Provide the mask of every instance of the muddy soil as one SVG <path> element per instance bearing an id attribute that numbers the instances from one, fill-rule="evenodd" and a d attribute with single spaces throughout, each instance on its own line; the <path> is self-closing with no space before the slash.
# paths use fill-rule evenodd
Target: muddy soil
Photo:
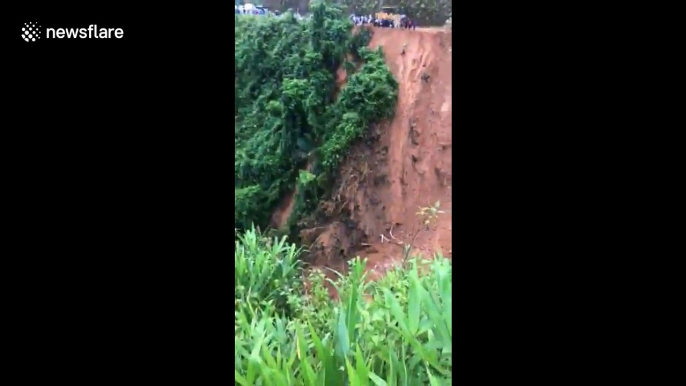
<path id="1" fill-rule="evenodd" d="M 324 266 L 345 272 L 346 261 L 355 256 L 367 257 L 372 280 L 403 258 L 403 243 L 413 244 L 412 256 L 420 254 L 430 258 L 436 252 L 452 258 L 452 32 L 444 29 L 416 30 L 374 28 L 374 35 L 370 45 L 372 49 L 383 45 L 386 61 L 399 84 L 399 99 L 394 119 L 372 128 L 366 141 L 357 144 L 341 167 L 331 200 L 320 204 L 318 213 L 301 233 L 301 239 L 310 251 L 308 259 L 314 266 Z M 442 212 L 437 219 L 426 227 L 417 213 L 420 208 L 434 205 L 439 200 Z M 289 213 L 291 197 L 286 197 L 274 217 L 275 223 L 282 223 Z M 344 71 L 339 78 L 339 85 L 345 84 Z"/>

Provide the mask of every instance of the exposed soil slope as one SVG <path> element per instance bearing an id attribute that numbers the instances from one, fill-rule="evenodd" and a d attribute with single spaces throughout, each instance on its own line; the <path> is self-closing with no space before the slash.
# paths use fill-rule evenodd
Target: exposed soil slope
<path id="1" fill-rule="evenodd" d="M 370 48 L 383 47 L 386 61 L 399 84 L 399 97 L 396 114 L 393 120 L 373 128 L 367 141 L 356 145 L 341 168 L 332 200 L 321 203 L 319 213 L 301 233 L 303 242 L 309 246 L 311 260 L 315 265 L 344 270 L 346 260 L 357 255 L 369 258 L 368 267 L 374 271 L 370 276 L 381 274 L 404 254 L 402 244 L 411 242 L 413 231 L 420 227 L 421 222 L 416 214 L 420 207 L 430 206 L 439 200 L 441 210 L 446 211 L 428 231 L 423 228 L 414 241 L 414 252 L 429 256 L 436 252 L 451 257 L 452 249 L 452 102 L 451 98 L 452 74 L 452 38 L 448 30 L 408 30 L 375 28 Z"/>

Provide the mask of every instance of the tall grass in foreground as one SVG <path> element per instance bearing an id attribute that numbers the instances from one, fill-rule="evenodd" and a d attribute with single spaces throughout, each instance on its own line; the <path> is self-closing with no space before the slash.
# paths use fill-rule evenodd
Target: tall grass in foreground
<path id="1" fill-rule="evenodd" d="M 430 262 L 411 259 L 407 267 L 394 269 L 378 282 L 364 283 L 365 262 L 357 258 L 350 262 L 350 273 L 333 282 L 340 294 L 340 301 L 333 301 L 325 288 L 323 275 L 315 273 L 310 276 L 312 286 L 308 294 L 289 292 L 302 289 L 302 272 L 297 260 L 299 250 L 282 240 L 266 240 L 253 230 L 240 237 L 236 245 L 236 283 L 243 288 L 236 292 L 235 331 L 235 384 L 248 386 L 257 385 L 273 386 L 294 385 L 316 386 L 373 385 L 452 385 L 452 279 L 451 262 L 438 255 Z M 280 300 L 286 306 L 281 309 Z"/>
<path id="2" fill-rule="evenodd" d="M 241 308 L 245 307 L 251 312 L 256 312 L 261 309 L 268 309 L 272 307 L 280 313 L 290 314 L 289 299 L 300 294 L 302 287 L 300 262 L 297 258 L 301 251 L 292 244 L 286 242 L 286 238 L 278 239 L 271 239 L 263 238 L 254 228 L 237 237 L 235 248 L 235 278 L 236 306 Z"/>

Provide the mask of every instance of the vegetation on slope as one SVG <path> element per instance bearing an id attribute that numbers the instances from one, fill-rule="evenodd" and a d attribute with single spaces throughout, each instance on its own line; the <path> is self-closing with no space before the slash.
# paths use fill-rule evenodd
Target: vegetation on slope
<path id="1" fill-rule="evenodd" d="M 308 22 L 299 22 L 289 13 L 280 18 L 236 16 L 235 70 L 235 228 L 247 229 L 253 224 L 266 227 L 279 199 L 298 185 L 295 208 L 289 222 L 292 227 L 302 215 L 311 211 L 330 188 L 333 174 L 353 142 L 363 136 L 370 124 L 392 117 L 397 99 L 397 83 L 384 63 L 382 50 L 370 51 L 366 47 L 372 34 L 368 31 L 354 35 L 351 23 L 340 8 L 322 2 L 313 7 L 313 16 Z M 349 71 L 348 82 L 336 98 L 336 71 L 341 67 Z M 360 61 L 361 67 L 348 62 L 349 57 Z"/>
<path id="2" fill-rule="evenodd" d="M 267 239 L 251 229 L 236 240 L 235 260 L 236 270 L 235 320 L 235 384 L 248 386 L 257 385 L 283 386 L 290 385 L 334 386 L 355 385 L 452 385 L 452 267 L 450 261 L 436 255 L 432 262 L 411 260 L 403 267 L 390 271 L 378 282 L 366 283 L 364 276 L 364 262 L 357 259 L 350 262 L 350 274 L 335 281 L 341 301 L 334 301 L 325 287 L 323 274 L 314 273 L 309 278 L 310 286 L 303 297 L 303 272 L 298 257 L 299 250 L 282 239 Z"/>

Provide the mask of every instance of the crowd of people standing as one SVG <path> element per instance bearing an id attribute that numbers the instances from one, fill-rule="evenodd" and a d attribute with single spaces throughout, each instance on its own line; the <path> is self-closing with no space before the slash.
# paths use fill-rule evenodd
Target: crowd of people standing
<path id="1" fill-rule="evenodd" d="M 381 19 L 376 19 L 371 15 L 351 15 L 350 20 L 356 25 L 368 25 L 370 24 L 379 27 L 401 28 L 404 29 L 416 29 L 416 22 L 405 16 L 402 16 L 398 22 L 389 19 L 379 20 Z"/>
<path id="2" fill-rule="evenodd" d="M 352 14 L 351 19 L 355 25 L 359 25 L 372 24 L 374 20 L 374 19 L 371 14 L 367 16 L 365 15 L 360 16 L 356 15 L 353 15 Z"/>

